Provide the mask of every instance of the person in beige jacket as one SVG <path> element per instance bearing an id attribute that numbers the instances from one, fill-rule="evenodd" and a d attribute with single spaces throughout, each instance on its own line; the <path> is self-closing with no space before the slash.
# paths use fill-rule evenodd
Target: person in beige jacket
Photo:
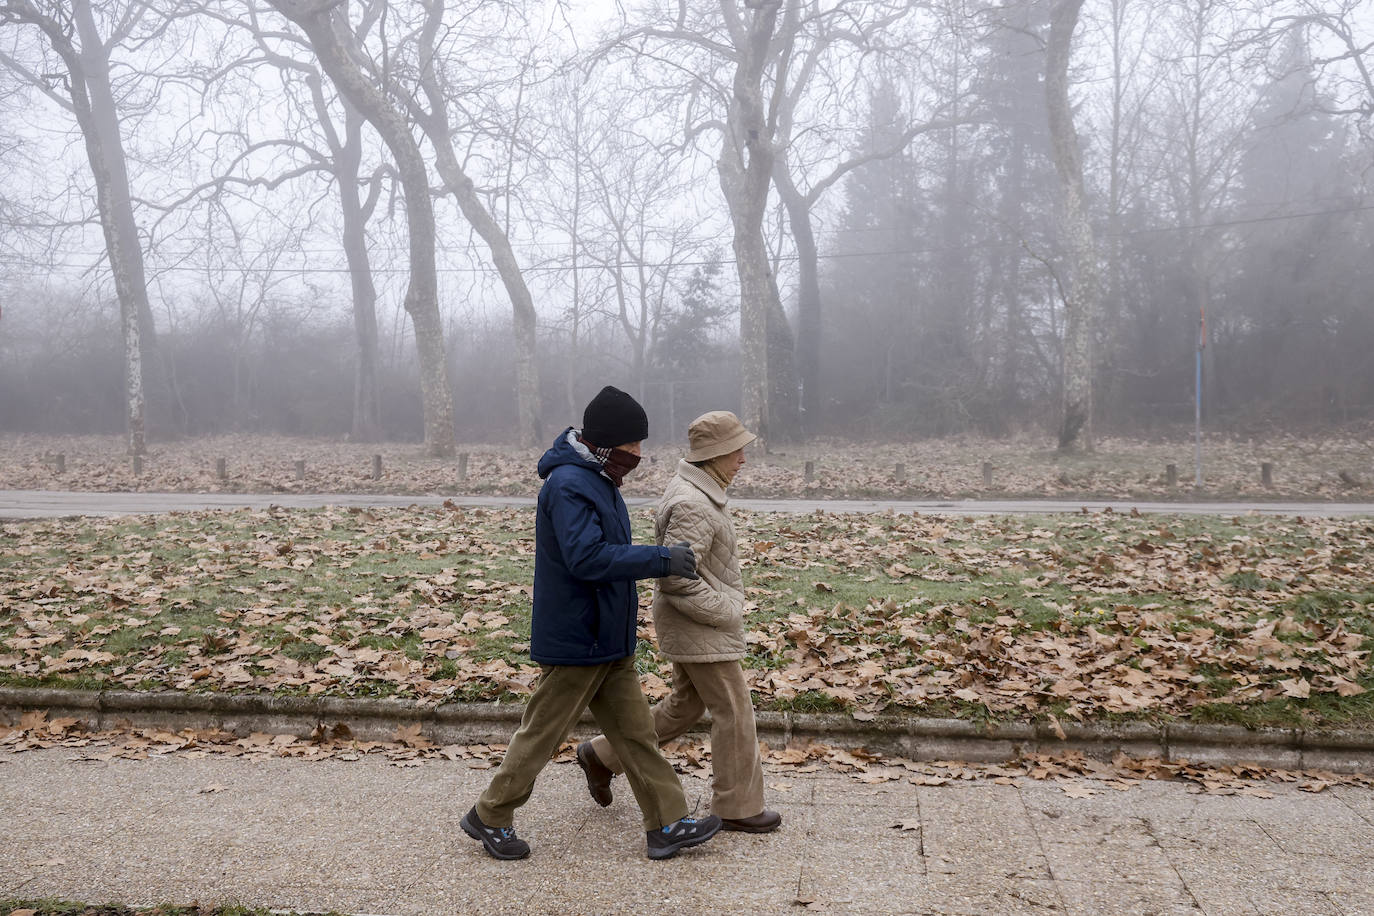
<path id="1" fill-rule="evenodd" d="M 712 813 L 722 819 L 722 829 L 763 833 L 781 825 L 781 815 L 764 808 L 763 776 L 750 691 L 741 662 L 747 651 L 744 624 L 745 595 L 726 489 L 745 463 L 744 448 L 756 438 L 731 411 L 712 411 L 697 418 L 688 426 L 689 452 L 666 487 L 655 514 L 656 542 L 661 545 L 689 543 L 697 559 L 697 580 L 673 576 L 657 579 L 653 611 L 660 651 L 672 663 L 672 692 L 652 709 L 657 739 L 661 746 L 687 732 L 709 709 L 712 719 Z M 605 736 L 579 744 L 576 755 L 594 800 L 604 807 L 612 802 L 611 779 L 623 769 Z"/>

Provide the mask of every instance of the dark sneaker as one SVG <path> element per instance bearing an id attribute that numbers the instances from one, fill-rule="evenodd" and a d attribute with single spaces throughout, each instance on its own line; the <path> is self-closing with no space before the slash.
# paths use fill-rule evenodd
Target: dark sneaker
<path id="1" fill-rule="evenodd" d="M 728 831 L 736 831 L 754 833 L 766 833 L 777 829 L 781 825 L 782 817 L 779 813 L 769 810 L 765 810 L 759 814 L 745 818 L 732 819 L 728 818 L 722 818 L 722 829 Z"/>
<path id="2" fill-rule="evenodd" d="M 590 742 L 582 742 L 576 748 L 576 760 L 584 772 L 590 796 L 602 807 L 609 806 L 613 799 L 611 788 L 611 781 L 615 774 L 599 760 Z"/>
<path id="3" fill-rule="evenodd" d="M 502 860 L 512 860 L 526 858 L 530 852 L 529 844 L 518 838 L 511 827 L 489 827 L 482 822 L 474 806 L 461 820 L 460 824 L 465 833 L 481 842 L 490 856 Z"/>
<path id="4" fill-rule="evenodd" d="M 707 841 L 721 829 L 722 823 L 720 818 L 713 814 L 701 819 L 683 818 L 659 829 L 647 831 L 647 854 L 650 859 L 665 859 L 674 856 L 682 849 L 698 845 Z"/>

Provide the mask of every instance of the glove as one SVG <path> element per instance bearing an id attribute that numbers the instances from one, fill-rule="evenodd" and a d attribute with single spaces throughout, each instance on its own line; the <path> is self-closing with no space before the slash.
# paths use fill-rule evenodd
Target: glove
<path id="1" fill-rule="evenodd" d="M 696 559 L 689 542 L 680 542 L 669 547 L 670 556 L 669 560 L 670 564 L 669 575 L 695 580 L 699 578 L 696 572 Z"/>

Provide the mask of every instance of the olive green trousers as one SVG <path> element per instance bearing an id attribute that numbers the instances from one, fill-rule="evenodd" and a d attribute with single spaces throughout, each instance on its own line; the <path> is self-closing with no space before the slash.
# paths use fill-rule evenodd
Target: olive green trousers
<path id="1" fill-rule="evenodd" d="M 533 790 L 536 779 L 567 737 L 583 711 L 589 708 L 609 745 L 624 764 L 624 771 L 640 809 L 646 831 L 666 826 L 687 815 L 686 799 L 676 772 L 660 753 L 653 718 L 630 656 L 617 661 L 593 666 L 544 666 L 538 686 L 527 705 L 519 728 L 512 737 L 506 755 L 475 807 L 483 823 L 495 827 L 513 827 L 515 810 L 525 804 Z"/>

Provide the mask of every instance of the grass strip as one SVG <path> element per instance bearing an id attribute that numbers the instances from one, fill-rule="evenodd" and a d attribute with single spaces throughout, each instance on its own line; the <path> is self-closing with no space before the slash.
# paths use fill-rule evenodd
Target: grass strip
<path id="1" fill-rule="evenodd" d="M 1047 718 L 1104 721 L 1167 719 L 1258 725 L 1365 727 L 1374 723 L 1368 656 L 1374 645 L 1374 524 L 1371 520 L 1099 514 L 977 518 L 737 512 L 736 524 L 750 605 L 748 669 L 760 708 L 870 715 L 895 712 L 994 721 Z M 0 684 L 411 697 L 428 701 L 516 699 L 529 693 L 539 670 L 527 659 L 534 524 L 530 510 L 445 508 L 252 510 L 113 519 L 49 520 L 0 524 Z M 637 661 L 649 695 L 665 694 L 668 665 L 651 648 L 650 586 L 641 588 L 644 643 Z M 651 515 L 637 511 L 636 538 L 648 539 Z"/>

